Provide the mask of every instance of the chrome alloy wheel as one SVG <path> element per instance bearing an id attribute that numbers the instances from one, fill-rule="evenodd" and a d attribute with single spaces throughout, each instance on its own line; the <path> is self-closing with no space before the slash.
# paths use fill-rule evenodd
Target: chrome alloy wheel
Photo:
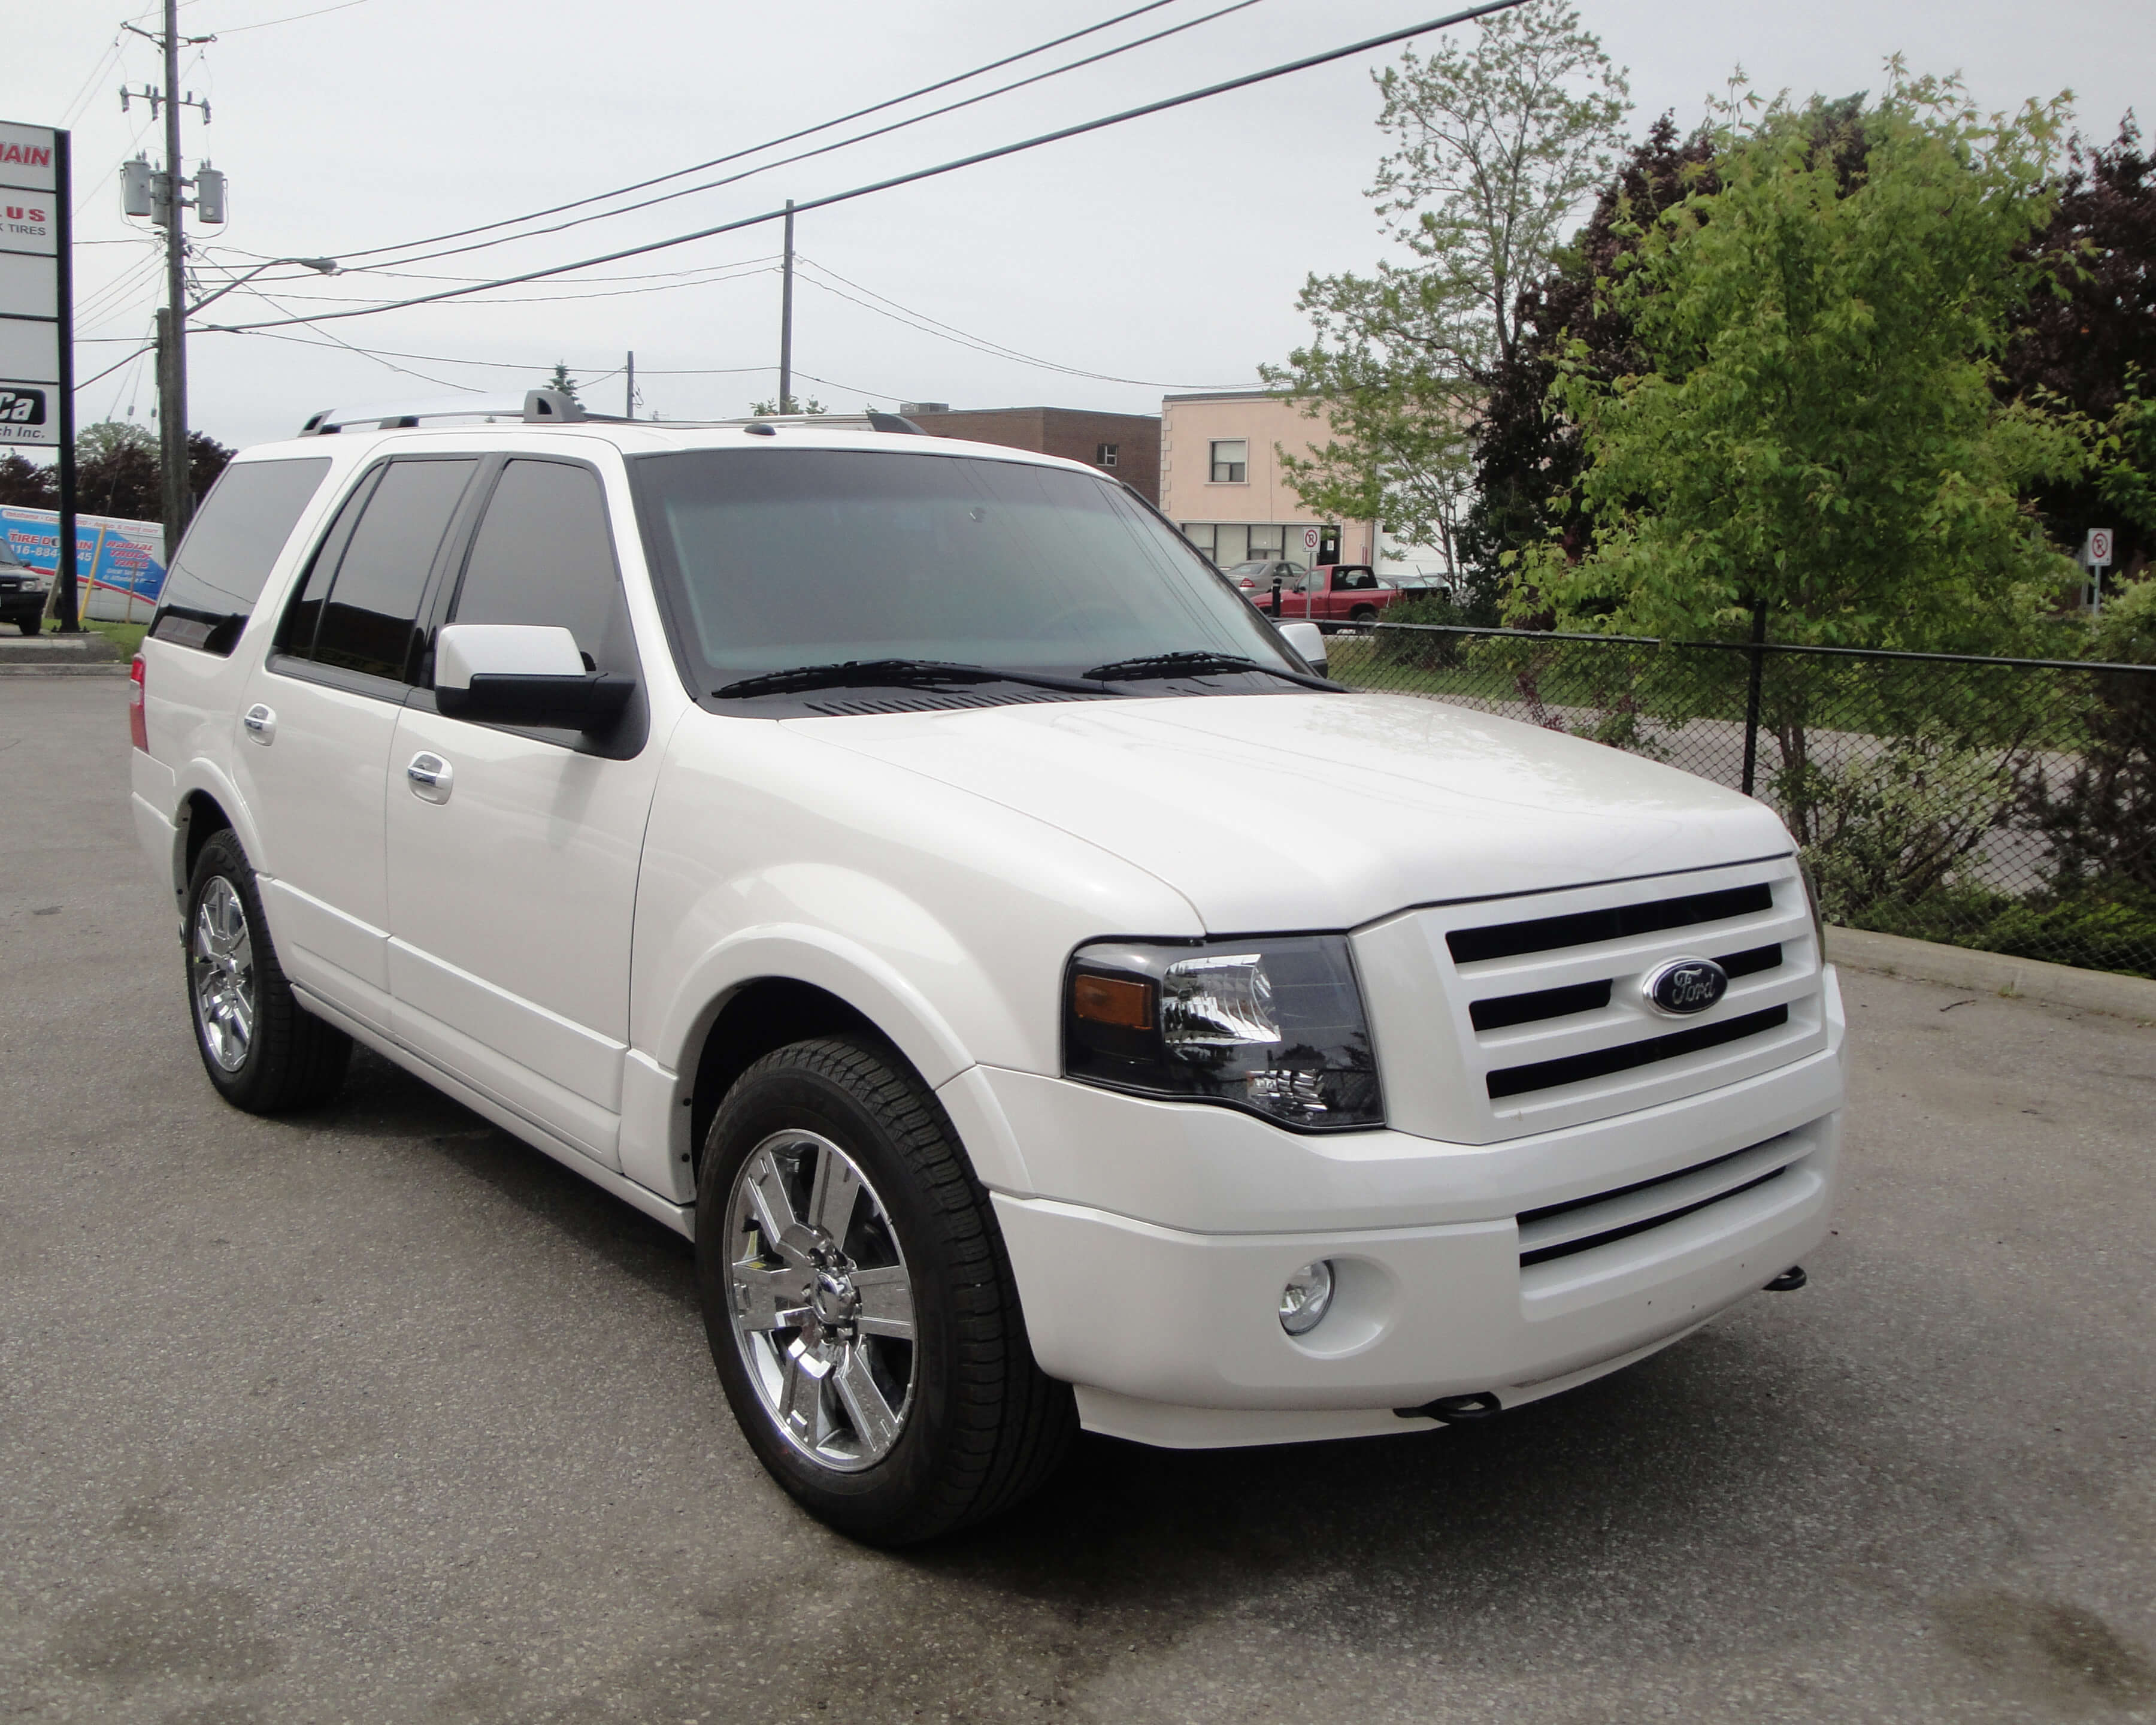
<path id="1" fill-rule="evenodd" d="M 840 1471 L 860 1471 L 882 1461 L 898 1442 L 911 1406 L 915 1377 L 914 1311 L 909 1273 L 886 1207 L 860 1168 L 837 1144 L 813 1132 L 789 1130 L 768 1137 L 751 1153 L 735 1177 L 726 1210 L 732 1328 L 744 1364 L 767 1414 L 789 1445 L 820 1466 Z"/>
<path id="2" fill-rule="evenodd" d="M 189 964 L 198 1032 L 206 1051 L 221 1070 L 237 1073 L 244 1064 L 253 1043 L 255 1014 L 255 976 L 254 957 L 244 908 L 234 886 L 221 874 L 209 879 L 198 904 L 190 938 Z"/>

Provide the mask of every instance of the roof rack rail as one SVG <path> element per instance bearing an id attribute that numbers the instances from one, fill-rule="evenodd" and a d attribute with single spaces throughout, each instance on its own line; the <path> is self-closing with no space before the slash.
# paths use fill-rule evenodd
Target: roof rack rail
<path id="1" fill-rule="evenodd" d="M 521 396 L 486 396 L 362 405 L 348 409 L 326 408 L 310 417 L 299 431 L 301 436 L 328 435 L 350 429 L 413 429 L 429 421 L 477 420 L 485 424 L 511 418 L 526 424 L 593 423 L 608 424 L 660 424 L 676 429 L 740 426 L 871 429 L 879 433 L 930 435 L 909 418 L 870 410 L 860 414 L 764 415 L 733 418 L 648 422 L 592 412 L 567 393 L 548 389 L 531 389 Z"/>
<path id="2" fill-rule="evenodd" d="M 526 424 L 629 423 L 615 416 L 593 413 L 567 393 L 548 389 L 531 389 L 521 396 L 488 396 L 365 405 L 348 409 L 326 408 L 313 415 L 301 427 L 300 435 L 327 435 L 353 429 L 410 429 L 430 420 L 478 419 L 486 423 L 511 418 Z"/>

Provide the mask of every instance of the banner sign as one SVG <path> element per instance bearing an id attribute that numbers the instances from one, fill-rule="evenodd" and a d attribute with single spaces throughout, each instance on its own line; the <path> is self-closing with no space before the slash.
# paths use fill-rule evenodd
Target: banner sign
<path id="1" fill-rule="evenodd" d="M 77 567 L 82 597 L 82 615 L 101 620 L 146 621 L 153 614 L 166 576 L 162 523 L 80 515 L 76 522 Z M 33 567 L 49 572 L 57 568 L 59 531 L 58 511 L 0 505 L 0 530 L 17 558 Z"/>
<path id="2" fill-rule="evenodd" d="M 60 402 L 69 320 L 62 294 L 60 156 L 59 136 L 52 129 L 0 122 L 0 444 L 58 445 L 62 434 Z"/>

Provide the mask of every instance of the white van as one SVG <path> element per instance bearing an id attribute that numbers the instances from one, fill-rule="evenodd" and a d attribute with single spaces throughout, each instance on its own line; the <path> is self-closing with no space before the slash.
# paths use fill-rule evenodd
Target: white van
<path id="1" fill-rule="evenodd" d="M 1789 836 L 1763 805 L 1645 759 L 1430 700 L 1338 689 L 1128 488 L 1070 461 L 873 429 L 603 423 L 536 393 L 520 417 L 317 416 L 306 435 L 239 456 L 200 508 L 135 668 L 133 807 L 142 842 L 177 906 L 198 1044 L 211 1083 L 241 1108 L 288 1110 L 326 1097 L 361 1041 L 693 1240 L 713 1358 L 745 1435 L 785 1488 L 835 1527 L 886 1543 L 927 1538 L 1011 1504 L 1047 1476 L 1076 1428 L 1185 1448 L 1426 1430 L 1543 1398 L 1655 1352 L 1794 1268 L 1827 1232 L 1843 1094 L 1843 1014 Z"/>

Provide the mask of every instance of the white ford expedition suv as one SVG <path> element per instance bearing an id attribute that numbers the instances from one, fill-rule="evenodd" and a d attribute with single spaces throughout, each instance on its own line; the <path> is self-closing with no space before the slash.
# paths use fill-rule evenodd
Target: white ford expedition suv
<path id="1" fill-rule="evenodd" d="M 134 671 L 132 804 L 141 840 L 177 906 L 197 1041 L 210 1082 L 236 1106 L 275 1111 L 325 1099 L 360 1041 L 692 1240 L 711 1348 L 742 1432 L 780 1483 L 834 1526 L 885 1543 L 926 1538 L 1008 1506 L 1045 1478 L 1078 1426 L 1157 1445 L 1217 1447 L 1427 1430 L 1532 1401 L 1643 1358 L 1768 1284 L 1791 1286 L 1829 1224 L 1843 1091 L 1841 1007 L 1789 834 L 1764 806 L 1645 758 L 1428 699 L 1339 690 L 1190 547 L 1130 490 L 1075 463 L 895 429 L 599 422 L 540 392 L 495 421 L 311 422 L 308 435 L 243 454 L 200 507 Z"/>

